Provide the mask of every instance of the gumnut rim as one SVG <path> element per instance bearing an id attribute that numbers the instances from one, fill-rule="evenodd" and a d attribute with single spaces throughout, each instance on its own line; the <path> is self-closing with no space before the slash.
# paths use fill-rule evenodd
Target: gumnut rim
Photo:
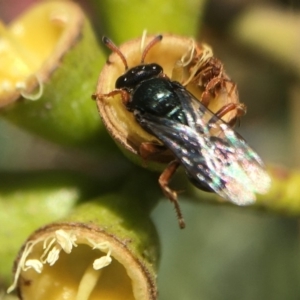
<path id="1" fill-rule="evenodd" d="M 0 98 L 0 107 L 3 107 L 14 102 L 19 99 L 36 100 L 40 99 L 43 95 L 44 83 L 48 81 L 54 71 L 60 64 L 62 59 L 71 46 L 75 44 L 80 38 L 85 17 L 79 6 L 74 3 L 67 1 L 63 3 L 60 1 L 50 1 L 47 3 L 42 3 L 34 6 L 24 13 L 11 24 L 8 28 L 8 30 L 16 29 L 13 31 L 17 32 L 18 27 L 22 26 L 24 32 L 30 32 L 30 28 L 25 28 L 23 19 L 28 19 L 29 15 L 46 15 L 50 24 L 54 27 L 61 28 L 61 33 L 54 48 L 49 57 L 39 62 L 40 58 L 36 59 L 36 66 L 32 67 L 32 74 L 16 84 L 13 90 L 11 85 L 5 94 Z M 19 44 L 18 35 L 9 33 L 5 35 L 12 39 L 12 44 Z M 2 86 L 6 83 L 3 81 Z"/>
<path id="2" fill-rule="evenodd" d="M 19 253 L 14 265 L 14 281 L 7 291 L 11 292 L 16 289 L 20 299 L 27 299 L 31 297 L 40 295 L 40 299 L 55 293 L 53 299 L 66 290 L 77 300 L 91 299 L 105 297 L 109 294 L 114 294 L 117 299 L 123 299 L 125 294 L 130 299 L 138 300 L 143 299 L 157 299 L 157 292 L 154 275 L 147 266 L 130 248 L 130 241 L 124 241 L 95 225 L 76 222 L 72 223 L 61 223 L 51 224 L 36 231 L 25 243 Z"/>
<path id="3" fill-rule="evenodd" d="M 163 39 L 149 50 L 145 59 L 146 64 L 155 62 L 162 66 L 166 75 L 172 80 L 176 80 L 185 86 L 200 101 L 204 88 L 195 79 L 199 70 L 214 55 L 211 47 L 206 44 L 199 44 L 194 39 L 170 34 L 163 34 Z M 119 94 L 108 99 L 96 99 L 99 112 L 105 126 L 113 138 L 125 153 L 131 156 L 139 156 L 139 147 L 142 142 L 150 142 L 161 143 L 156 138 L 142 129 L 136 122 L 132 113 L 125 109 Z M 118 54 L 112 53 L 109 57 L 100 74 L 95 95 L 96 94 L 104 95 L 115 89 L 115 83 L 118 77 L 122 75 L 125 71 L 124 65 Z M 152 35 L 147 36 L 143 35 L 142 37 L 122 44 L 119 48 L 125 57 L 129 68 L 139 65 L 141 62 L 141 56 L 144 48 L 155 37 Z M 227 83 L 221 92 L 209 103 L 208 108 L 215 112 L 226 104 L 231 103 L 239 104 L 239 100 L 236 88 L 224 71 L 223 76 L 231 83 L 233 92 L 229 95 Z M 172 154 L 167 151 L 159 157 L 154 157 L 152 160 L 156 162 L 165 164 L 174 159 Z M 237 110 L 232 110 L 224 116 L 223 121 L 228 122 L 237 116 Z"/>

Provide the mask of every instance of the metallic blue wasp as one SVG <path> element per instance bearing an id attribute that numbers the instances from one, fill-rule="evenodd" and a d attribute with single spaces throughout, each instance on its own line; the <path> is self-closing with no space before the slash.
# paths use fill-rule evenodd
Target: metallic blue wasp
<path id="1" fill-rule="evenodd" d="M 180 226 L 182 229 L 185 225 L 177 199 L 177 193 L 170 188 L 168 183 L 178 167 L 182 165 L 190 181 L 200 189 L 216 193 L 229 201 L 239 205 L 246 205 L 254 202 L 256 198 L 255 193 L 265 193 L 270 185 L 270 179 L 264 168 L 262 161 L 255 151 L 250 148 L 241 136 L 236 133 L 229 125 L 222 121 L 219 115 L 212 112 L 195 97 L 181 84 L 168 78 L 161 66 L 155 63 L 145 64 L 144 59 L 150 48 L 162 39 L 162 36 L 156 36 L 145 49 L 142 55 L 141 64 L 129 69 L 125 57 L 115 45 L 107 38 L 102 38 L 105 44 L 120 56 L 125 66 L 126 72 L 117 79 L 114 90 L 107 94 L 102 95 L 96 94 L 92 96 L 99 100 L 120 94 L 123 102 L 127 110 L 133 113 L 135 119 L 140 126 L 159 140 L 162 144 L 140 144 L 140 154 L 145 158 L 168 148 L 173 153 L 174 159 L 160 176 L 159 183 L 165 195 L 174 203 Z"/>

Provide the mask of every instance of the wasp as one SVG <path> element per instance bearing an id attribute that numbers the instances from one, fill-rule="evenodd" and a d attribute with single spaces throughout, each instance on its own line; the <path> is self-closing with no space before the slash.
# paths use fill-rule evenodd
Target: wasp
<path id="1" fill-rule="evenodd" d="M 224 122 L 221 118 L 227 112 L 237 107 L 228 106 L 215 113 L 208 109 L 207 104 L 200 101 L 179 82 L 172 80 L 165 74 L 162 66 L 156 63 L 145 63 L 145 59 L 149 50 L 163 39 L 162 35 L 158 35 L 146 46 L 142 54 L 140 64 L 136 66 L 129 68 L 125 57 L 116 45 L 107 37 L 103 37 L 103 43 L 120 57 L 125 67 L 125 73 L 116 79 L 114 90 L 106 94 L 93 94 L 93 98 L 99 101 L 119 95 L 125 108 L 132 113 L 137 123 L 146 131 L 157 138 L 161 143 L 148 142 L 140 143 L 139 154 L 145 159 L 149 159 L 153 155 L 168 150 L 172 152 L 174 158 L 159 177 L 159 183 L 165 196 L 174 204 L 180 228 L 184 228 L 185 224 L 177 198 L 177 193 L 169 187 L 169 182 L 179 166 L 183 167 L 188 178 L 199 189 L 210 192 L 214 192 L 226 200 L 239 205 L 246 205 L 254 202 L 256 198 L 255 193 L 266 193 L 270 185 L 270 179 L 259 156 L 245 141 L 241 136 L 232 129 L 231 125 Z M 219 78 L 222 85 L 225 79 L 218 75 L 222 74 L 222 67 L 213 69 L 216 64 L 210 59 L 199 64 L 195 63 L 192 79 L 207 87 L 212 79 Z M 212 85 L 214 91 L 222 86 Z M 212 93 L 208 88 L 207 92 Z"/>

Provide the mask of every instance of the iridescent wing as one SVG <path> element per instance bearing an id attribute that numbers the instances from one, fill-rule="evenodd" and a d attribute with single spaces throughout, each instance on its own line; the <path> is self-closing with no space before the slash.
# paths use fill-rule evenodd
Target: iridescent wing
<path id="1" fill-rule="evenodd" d="M 144 129 L 150 132 L 155 136 L 168 148 L 172 151 L 175 156 L 181 163 L 192 182 L 198 187 L 207 189 L 207 187 L 229 201 L 241 205 L 245 205 L 254 202 L 256 198 L 255 193 L 265 193 L 269 189 L 270 183 L 270 178 L 266 172 L 263 164 L 260 158 L 253 149 L 250 148 L 241 136 L 240 136 L 225 123 L 204 106 L 191 94 L 187 92 L 185 88 L 178 84 L 174 84 L 174 88 L 181 102 L 188 124 L 188 126 L 172 120 L 147 114 L 135 113 L 138 122 Z"/>

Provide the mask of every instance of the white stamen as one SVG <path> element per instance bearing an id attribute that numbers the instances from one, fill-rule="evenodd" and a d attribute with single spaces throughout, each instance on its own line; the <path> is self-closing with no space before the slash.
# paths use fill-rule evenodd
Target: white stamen
<path id="1" fill-rule="evenodd" d="M 36 79 L 38 86 L 38 90 L 37 92 L 32 94 L 26 92 L 27 87 L 26 82 L 21 81 L 17 82 L 16 82 L 15 86 L 16 90 L 20 91 L 20 93 L 25 99 L 33 101 L 39 100 L 43 94 L 44 90 L 44 87 L 42 81 L 38 76 L 39 75 L 33 75 L 37 78 Z"/>
<path id="2" fill-rule="evenodd" d="M 107 266 L 112 262 L 112 258 L 111 257 L 107 255 L 107 256 L 100 257 L 100 258 L 95 260 L 93 263 L 93 267 L 96 271 L 97 270 L 101 269 Z"/>
<path id="3" fill-rule="evenodd" d="M 32 268 L 33 269 L 38 273 L 41 273 L 43 268 L 43 266 L 42 262 L 36 259 L 30 259 L 26 261 L 24 266 L 23 269 L 22 267 L 23 271 L 27 271 L 27 270 Z"/>
<path id="4" fill-rule="evenodd" d="M 201 67 L 209 58 L 213 57 L 213 52 L 211 47 L 206 44 L 202 44 L 203 50 L 202 54 L 198 60 L 196 64 L 192 69 L 189 78 L 181 85 L 185 86 L 189 84 L 193 79 L 195 75 L 197 72 Z"/>
<path id="5" fill-rule="evenodd" d="M 46 260 L 42 262 L 44 263 L 48 263 L 51 266 L 55 264 L 55 262 L 59 259 L 59 255 L 61 250 L 61 248 L 55 245 L 48 254 Z"/>
<path id="6" fill-rule="evenodd" d="M 99 258 L 94 261 L 93 266 L 95 270 L 98 270 L 105 267 L 111 263 L 112 262 L 111 255 L 112 250 L 109 242 L 105 242 L 99 243 L 98 244 L 91 240 L 89 238 L 88 241 L 93 247 L 93 249 L 98 249 L 103 251 L 108 250 L 107 255 Z"/>
<path id="7" fill-rule="evenodd" d="M 66 253 L 70 253 L 73 247 L 77 247 L 76 240 L 77 239 L 75 234 L 69 233 L 63 230 L 59 230 L 55 232 L 57 242 Z"/>
<path id="8" fill-rule="evenodd" d="M 8 288 L 7 293 L 12 292 L 16 287 L 21 271 L 26 271 L 33 268 L 37 273 L 41 273 L 43 269 L 43 265 L 47 263 L 52 266 L 58 261 L 60 252 L 62 250 L 69 254 L 72 251 L 73 247 L 77 247 L 76 241 L 77 237 L 72 231 L 57 230 L 55 232 L 55 236 L 52 235 L 43 240 L 43 238 L 28 242 L 19 261 L 15 275 L 13 284 Z M 87 286 L 85 287 L 79 287 L 78 295 L 90 295 L 101 273 L 99 270 L 109 265 L 112 261 L 111 254 L 112 250 L 109 242 L 105 242 L 97 243 L 87 238 L 87 242 L 93 247 L 92 250 L 97 249 L 107 254 L 95 260 L 87 269 L 81 281 L 80 286 Z M 33 247 L 42 242 L 43 253 L 39 259 L 27 259 L 32 252 L 33 252 Z M 88 285 L 86 283 L 91 276 L 92 280 Z M 75 298 L 79 300 L 84 298 Z"/>

